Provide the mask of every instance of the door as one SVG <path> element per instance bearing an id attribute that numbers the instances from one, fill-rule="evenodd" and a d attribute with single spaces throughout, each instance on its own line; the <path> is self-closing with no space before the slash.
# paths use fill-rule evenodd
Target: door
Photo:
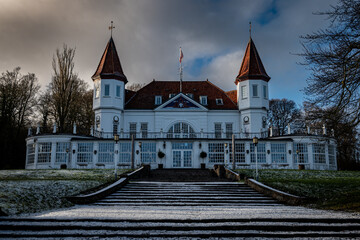
<path id="1" fill-rule="evenodd" d="M 192 167 L 192 151 L 190 150 L 173 150 L 173 167 L 176 168 L 180 168 L 185 167 L 183 168 L 188 168 Z"/>
<path id="2" fill-rule="evenodd" d="M 173 151 L 172 150 L 173 156 L 173 167 L 176 168 L 191 168 L 192 166 L 192 143 L 180 142 L 175 142 L 177 143 L 172 143 L 172 147 Z"/>

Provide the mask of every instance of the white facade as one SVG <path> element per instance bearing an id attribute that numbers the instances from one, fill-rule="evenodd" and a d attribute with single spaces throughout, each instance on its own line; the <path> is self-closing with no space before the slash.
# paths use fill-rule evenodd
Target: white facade
<path id="1" fill-rule="evenodd" d="M 236 83 L 237 90 L 235 99 L 208 81 L 196 82 L 183 82 L 183 92 L 179 92 L 177 82 L 151 82 L 136 93 L 125 91 L 126 78 L 122 71 L 113 41 L 111 37 L 97 70 L 93 77 L 94 84 L 93 108 L 95 115 L 94 127 L 89 137 L 70 134 L 37 134 L 26 138 L 27 146 L 26 169 L 51 168 L 125 168 L 136 167 L 142 164 L 150 164 L 153 169 L 161 165 L 165 168 L 200 168 L 201 164 L 211 168 L 214 164 L 223 164 L 232 167 L 232 137 L 235 136 L 235 162 L 237 168 L 255 168 L 256 164 L 260 168 L 289 169 L 298 169 L 299 165 L 307 169 L 337 169 L 336 158 L 336 143 L 330 136 L 300 135 L 290 135 L 279 137 L 269 136 L 266 118 L 269 105 L 268 83 L 269 79 L 261 62 L 255 75 L 249 66 L 251 53 L 260 58 L 251 39 Z M 252 142 L 253 137 L 260 138 L 256 148 Z M 119 141 L 114 141 L 115 135 L 119 135 Z M 118 64 L 114 70 L 114 63 Z"/>

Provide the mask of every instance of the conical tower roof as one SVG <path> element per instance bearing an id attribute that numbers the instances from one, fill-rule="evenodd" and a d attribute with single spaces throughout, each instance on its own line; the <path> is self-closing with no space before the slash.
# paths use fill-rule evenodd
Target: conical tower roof
<path id="1" fill-rule="evenodd" d="M 114 79 L 118 80 L 123 81 L 127 84 L 127 79 L 123 72 L 119 57 L 112 37 L 111 37 L 108 43 L 102 56 L 96 71 L 92 77 L 93 81 L 94 80 L 100 77 L 102 79 Z"/>
<path id="2" fill-rule="evenodd" d="M 266 81 L 270 81 L 270 77 L 267 74 L 261 60 L 254 43 L 251 37 L 250 37 L 241 66 L 239 72 L 238 76 L 236 78 L 235 83 L 237 84 L 238 82 L 247 80 L 252 79 L 258 79 Z"/>

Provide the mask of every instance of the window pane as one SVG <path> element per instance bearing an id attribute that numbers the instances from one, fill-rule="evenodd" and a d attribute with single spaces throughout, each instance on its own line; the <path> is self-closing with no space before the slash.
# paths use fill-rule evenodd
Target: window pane
<path id="1" fill-rule="evenodd" d="M 252 85 L 253 91 L 253 97 L 258 97 L 258 86 L 256 85 Z"/>
<path id="2" fill-rule="evenodd" d="M 116 97 L 120 97 L 120 87 L 118 84 L 116 87 Z"/>
<path id="3" fill-rule="evenodd" d="M 110 96 L 110 85 L 106 84 L 105 87 L 105 91 L 104 95 L 106 96 Z"/>
<path id="4" fill-rule="evenodd" d="M 267 86 L 263 86 L 263 96 L 266 100 L 267 98 Z"/>
<path id="5" fill-rule="evenodd" d="M 244 99 L 248 97 L 247 94 L 247 90 L 246 86 L 242 86 L 241 88 L 242 98 Z"/>

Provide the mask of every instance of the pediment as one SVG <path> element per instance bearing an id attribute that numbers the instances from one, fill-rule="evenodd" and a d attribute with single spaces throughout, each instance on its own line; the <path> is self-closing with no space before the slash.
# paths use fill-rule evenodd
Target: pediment
<path id="1" fill-rule="evenodd" d="M 173 111 L 207 111 L 208 109 L 203 106 L 195 101 L 189 97 L 181 93 L 179 93 L 179 94 L 170 99 L 155 109 L 155 110 L 160 111 L 166 111 L 164 110 Z"/>

